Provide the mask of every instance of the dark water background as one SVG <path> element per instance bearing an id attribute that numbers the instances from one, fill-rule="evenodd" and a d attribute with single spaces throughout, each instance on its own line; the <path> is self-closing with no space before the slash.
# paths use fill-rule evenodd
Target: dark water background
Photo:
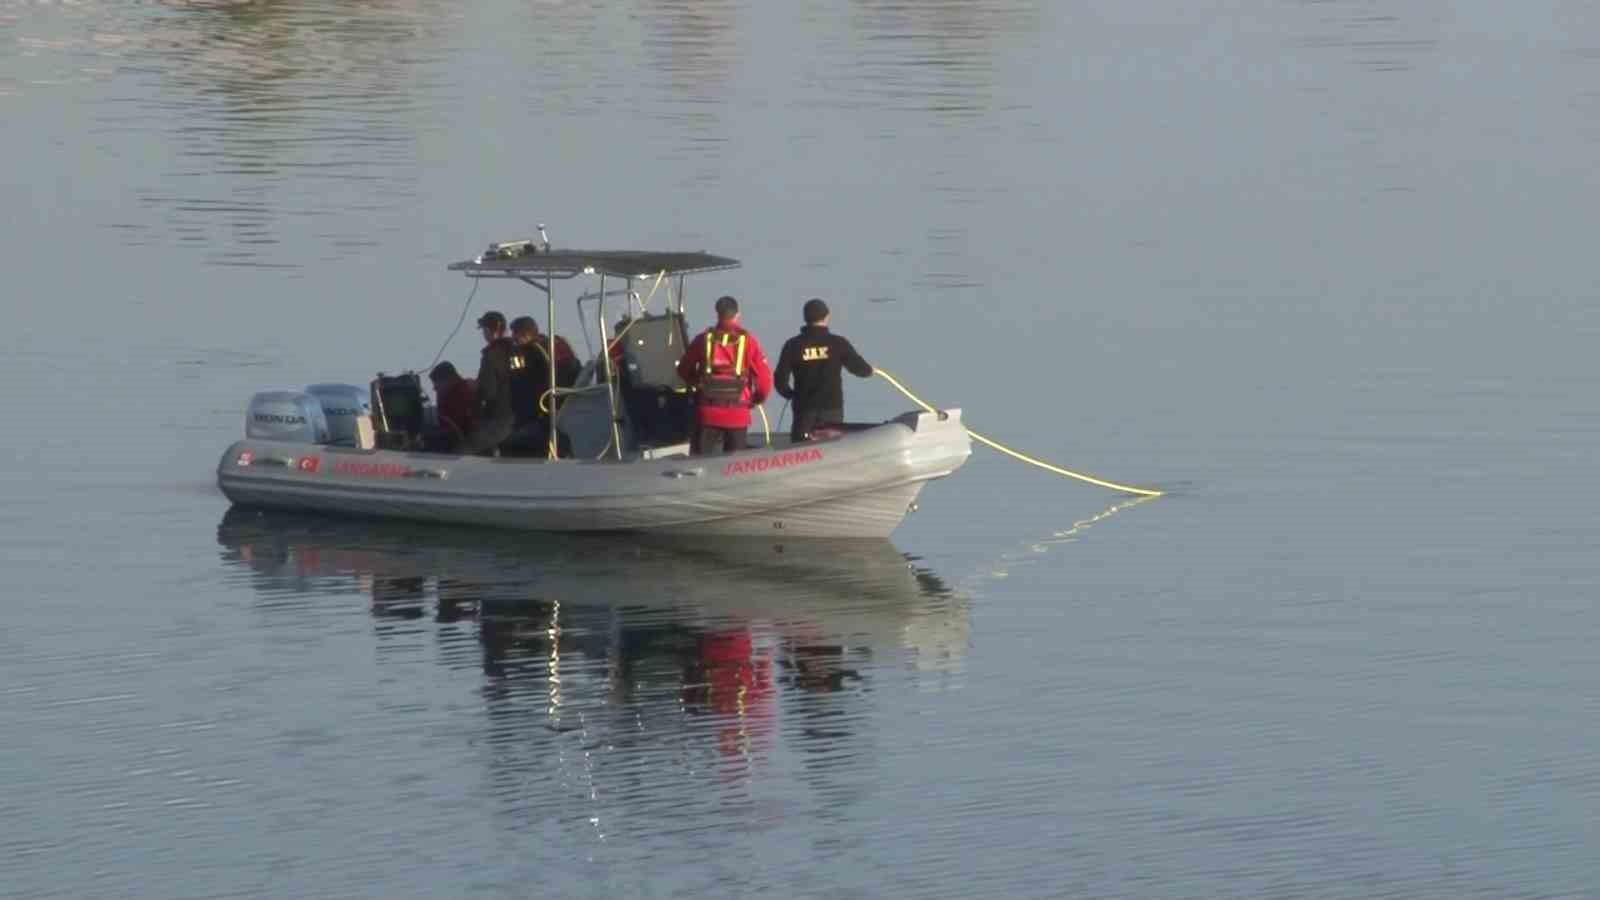
<path id="1" fill-rule="evenodd" d="M 60 2 L 0 0 L 0 391 L 8 424 L 0 433 L 0 896 L 570 896 L 1554 897 L 1600 893 L 1596 443 L 1600 430 L 1594 226 L 1600 183 L 1600 8 L 1590 2 L 1461 0 L 1176 3 L 811 0 L 804 2 Z M 692 306 L 733 291 L 769 345 L 794 328 L 800 301 L 821 294 L 865 355 L 998 438 L 1089 472 L 1172 489 L 1137 506 L 986 454 L 932 489 L 890 545 L 836 548 L 572 541 L 228 515 L 211 473 L 252 392 L 426 364 L 458 315 L 467 287 L 443 266 L 544 222 L 557 244 L 706 249 L 744 259 L 745 269 L 690 282 Z M 907 405 L 880 384 L 850 384 L 854 417 L 888 417 Z M 536 295 L 500 284 L 480 292 L 476 308 L 532 309 Z M 461 365 L 476 353 L 469 333 L 446 351 Z"/>

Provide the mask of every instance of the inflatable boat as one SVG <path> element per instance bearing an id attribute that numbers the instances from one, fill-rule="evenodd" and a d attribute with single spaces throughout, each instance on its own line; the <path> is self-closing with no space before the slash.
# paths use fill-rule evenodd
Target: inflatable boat
<path id="1" fill-rule="evenodd" d="M 246 413 L 246 436 L 223 452 L 217 473 L 220 490 L 237 505 L 553 532 L 644 532 L 761 535 L 801 538 L 887 537 L 913 508 L 927 483 L 950 474 L 966 462 L 972 447 L 959 410 L 912 411 L 883 422 L 842 425 L 799 444 L 767 430 L 750 435 L 749 450 L 711 457 L 691 456 L 692 391 L 678 377 L 675 365 L 689 337 L 683 290 L 687 274 L 735 268 L 738 261 L 703 253 L 550 250 L 547 242 L 499 242 L 473 260 L 449 266 L 473 279 L 519 279 L 548 297 L 550 384 L 555 384 L 556 282 L 593 277 L 599 286 L 576 297 L 577 316 L 592 355 L 573 385 L 550 391 L 553 427 L 549 458 L 423 453 L 421 437 L 432 415 L 417 374 L 381 375 L 367 387 L 330 384 L 256 394 Z"/>

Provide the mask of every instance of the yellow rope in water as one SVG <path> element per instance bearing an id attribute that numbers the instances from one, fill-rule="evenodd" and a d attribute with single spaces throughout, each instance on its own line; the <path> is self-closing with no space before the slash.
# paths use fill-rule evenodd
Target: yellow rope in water
<path id="1" fill-rule="evenodd" d="M 1148 497 L 1162 496 L 1161 491 L 1116 483 L 1068 470 L 1037 459 L 1007 447 L 970 429 L 965 429 L 970 437 L 996 450 L 1021 461 L 1060 475 L 1110 489 Z M 936 409 L 911 392 L 888 372 L 875 368 L 874 373 L 882 377 L 909 399 L 930 413 L 938 413 Z"/>
<path id="2" fill-rule="evenodd" d="M 772 438 L 770 422 L 763 406 L 758 405 L 756 408 L 760 412 L 763 422 L 766 441 L 765 447 L 772 447 Z"/>

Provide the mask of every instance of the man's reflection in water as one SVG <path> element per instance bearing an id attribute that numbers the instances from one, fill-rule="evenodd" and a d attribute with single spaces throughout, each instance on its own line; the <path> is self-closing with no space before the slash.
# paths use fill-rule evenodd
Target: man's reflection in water
<path id="1" fill-rule="evenodd" d="M 483 652 L 482 669 L 491 689 L 509 679 L 520 677 L 543 677 L 547 671 L 551 652 L 551 630 L 556 611 L 555 604 L 539 599 L 532 598 L 518 605 L 518 615 L 493 614 L 480 617 L 479 636 Z"/>
<path id="2" fill-rule="evenodd" d="M 368 588 L 372 614 L 377 620 L 415 620 L 423 618 L 426 614 L 427 601 L 426 578 L 418 576 L 404 577 L 372 577 Z"/>
<path id="3" fill-rule="evenodd" d="M 473 580 L 442 576 L 437 580 L 437 602 L 436 621 L 442 624 L 448 624 L 476 618 L 483 589 L 481 584 Z"/>
<path id="4" fill-rule="evenodd" d="M 785 660 L 788 674 L 784 682 L 799 690 L 811 693 L 833 693 L 843 690 L 848 682 L 859 682 L 862 677 L 859 670 L 847 667 L 845 647 L 836 645 L 808 644 L 791 646 Z"/>
<path id="5" fill-rule="evenodd" d="M 876 781 L 865 773 L 874 767 L 867 762 L 873 757 L 871 719 L 865 695 L 868 684 L 861 667 L 871 667 L 871 649 L 824 642 L 811 634 L 787 646 L 783 660 L 785 672 L 780 682 L 788 689 L 784 732 L 791 746 L 801 751 L 798 778 L 810 788 L 813 805 L 808 814 L 823 820 L 837 819 L 872 792 Z"/>
<path id="6" fill-rule="evenodd" d="M 750 626 L 744 625 L 702 632 L 696 638 L 693 655 L 684 661 L 682 696 L 687 711 L 715 716 L 716 744 L 722 755 L 750 758 L 754 750 L 765 750 L 764 744 L 758 745 L 770 732 L 775 713 L 775 699 L 772 681 L 772 664 L 770 654 L 755 647 Z"/>
<path id="7" fill-rule="evenodd" d="M 744 624 L 708 629 L 671 621 L 626 622 L 630 608 L 564 607 L 552 601 L 534 600 L 518 603 L 515 613 L 500 611 L 484 615 L 479 622 L 487 698 L 500 701 L 521 701 L 514 715 L 527 719 L 532 698 L 544 696 L 547 715 L 567 718 L 580 712 L 586 722 L 620 717 L 638 729 L 648 723 L 664 732 L 693 733 L 699 729 L 683 720 L 683 714 L 712 721 L 715 747 L 725 754 L 750 756 L 776 716 L 771 651 L 757 646 L 753 629 Z M 630 734 L 610 736 L 609 740 L 628 742 Z"/>

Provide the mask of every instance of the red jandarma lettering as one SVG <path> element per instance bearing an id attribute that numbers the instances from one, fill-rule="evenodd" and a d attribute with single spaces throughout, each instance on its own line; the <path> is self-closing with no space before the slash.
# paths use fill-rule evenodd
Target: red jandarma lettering
<path id="1" fill-rule="evenodd" d="M 372 478 L 406 478 L 411 476 L 413 470 L 409 466 L 397 463 L 383 463 L 348 461 L 338 461 L 333 468 L 334 474 Z"/>
<path id="2" fill-rule="evenodd" d="M 772 456 L 730 462 L 724 466 L 722 472 L 723 476 L 734 476 L 766 472 L 819 461 L 823 460 L 823 451 L 818 448 L 808 448 L 801 450 L 792 450 Z"/>

